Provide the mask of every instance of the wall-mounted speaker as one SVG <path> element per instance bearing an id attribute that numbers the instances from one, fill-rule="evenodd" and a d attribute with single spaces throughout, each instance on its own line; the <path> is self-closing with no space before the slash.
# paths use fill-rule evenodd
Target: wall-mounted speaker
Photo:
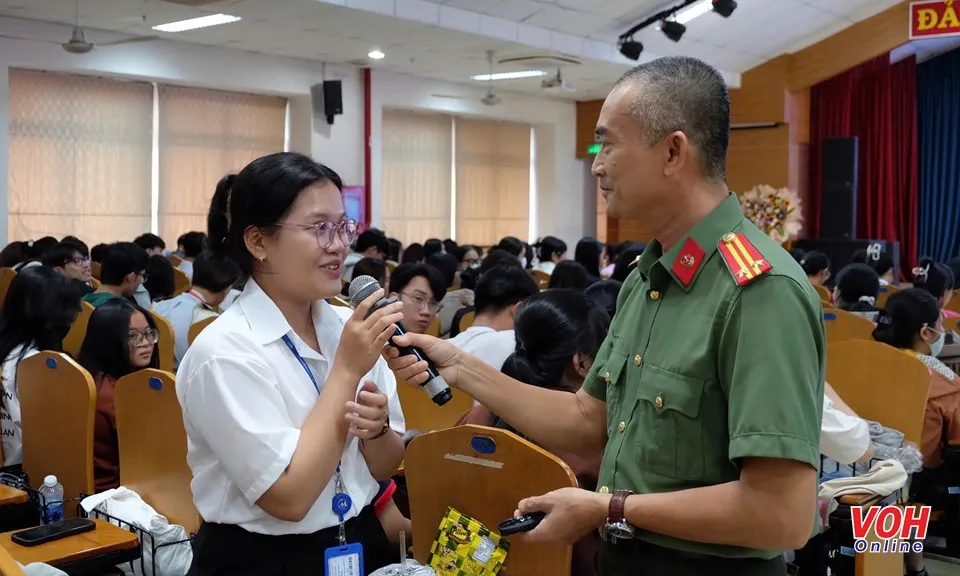
<path id="1" fill-rule="evenodd" d="M 314 116 L 322 116 L 326 118 L 328 124 L 332 125 L 334 122 L 334 116 L 343 114 L 342 87 L 341 80 L 326 80 L 321 83 L 311 86 L 311 99 L 313 112 Z"/>
<path id="2" fill-rule="evenodd" d="M 858 140 L 855 136 L 845 138 L 828 138 L 823 141 L 821 160 L 821 185 L 820 234 L 821 238 L 851 240 L 857 238 L 857 202 Z"/>

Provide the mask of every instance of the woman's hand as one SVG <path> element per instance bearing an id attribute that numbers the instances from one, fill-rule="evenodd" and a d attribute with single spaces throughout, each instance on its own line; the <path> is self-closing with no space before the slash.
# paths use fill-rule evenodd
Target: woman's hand
<path id="1" fill-rule="evenodd" d="M 461 350 L 456 346 L 448 342 L 428 335 L 408 333 L 393 340 L 398 346 L 414 346 L 419 348 L 432 362 L 450 386 L 456 386 L 458 378 L 461 356 Z M 384 352 L 390 368 L 394 371 L 397 378 L 404 380 L 410 385 L 418 386 L 428 380 L 427 361 L 418 361 L 415 355 L 401 355 L 397 348 L 390 346 Z"/>
<path id="2" fill-rule="evenodd" d="M 382 435 L 383 430 L 388 423 L 389 412 L 388 405 L 388 398 L 377 388 L 376 384 L 370 381 L 365 381 L 362 386 L 355 401 L 346 403 L 346 419 L 351 425 L 350 434 L 364 440 L 370 440 Z"/>
<path id="3" fill-rule="evenodd" d="M 359 305 L 344 326 L 337 349 L 333 368 L 345 371 L 355 383 L 373 368 L 389 338 L 394 335 L 397 323 L 403 320 L 402 303 L 398 302 L 385 306 L 366 317 L 367 313 L 384 295 L 383 289 L 379 289 Z"/>

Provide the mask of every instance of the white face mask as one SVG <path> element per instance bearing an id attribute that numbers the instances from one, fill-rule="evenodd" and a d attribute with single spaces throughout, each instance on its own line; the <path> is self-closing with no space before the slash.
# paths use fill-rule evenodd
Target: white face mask
<path id="1" fill-rule="evenodd" d="M 937 332 L 938 336 L 937 340 L 930 344 L 931 351 L 930 355 L 934 357 L 938 357 L 942 350 L 944 345 L 945 339 L 945 331 Z"/>

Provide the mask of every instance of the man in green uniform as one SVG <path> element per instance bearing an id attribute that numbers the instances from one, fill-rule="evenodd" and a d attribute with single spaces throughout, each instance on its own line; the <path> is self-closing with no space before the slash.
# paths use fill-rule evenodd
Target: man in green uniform
<path id="1" fill-rule="evenodd" d="M 825 342 L 819 298 L 794 259 L 743 217 L 737 198 L 725 186 L 725 161 L 729 129 L 729 99 L 722 77 L 708 65 L 692 58 L 672 57 L 638 66 L 626 74 L 606 99 L 596 129 L 601 148 L 593 165 L 612 217 L 641 220 L 655 235 L 621 290 L 616 317 L 582 389 L 576 395 L 521 385 L 444 342 L 417 335 L 398 342 L 420 346 L 452 385 L 468 393 L 521 432 L 549 449 L 604 454 L 597 493 L 567 488 L 522 501 L 519 512 L 545 511 L 548 516 L 527 538 L 537 541 L 572 541 L 597 528 L 604 540 L 598 561 L 601 576 L 733 574 L 740 576 L 784 575 L 783 550 L 802 547 L 813 530 L 824 378 Z M 390 350 L 391 366 L 412 385 L 424 381 L 424 363 Z"/>

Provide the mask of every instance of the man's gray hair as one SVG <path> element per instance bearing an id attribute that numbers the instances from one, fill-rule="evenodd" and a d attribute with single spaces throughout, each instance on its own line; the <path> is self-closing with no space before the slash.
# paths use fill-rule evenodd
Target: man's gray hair
<path id="1" fill-rule="evenodd" d="M 705 177 L 722 182 L 725 178 L 725 162 L 729 140 L 730 118 L 730 105 L 729 96 L 724 80 L 717 70 L 700 60 L 690 57 L 677 56 L 660 58 L 633 68 L 621 77 L 616 86 L 626 86 L 634 91 L 630 114 L 640 121 L 645 138 L 651 146 L 656 143 L 673 131 L 682 131 L 698 151 Z"/>

